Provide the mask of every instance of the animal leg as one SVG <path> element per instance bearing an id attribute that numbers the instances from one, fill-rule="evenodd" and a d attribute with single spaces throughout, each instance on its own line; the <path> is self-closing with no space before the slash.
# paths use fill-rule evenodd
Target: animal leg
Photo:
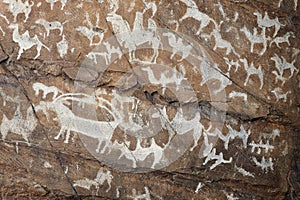
<path id="1" fill-rule="evenodd" d="M 96 150 L 97 154 L 98 153 L 100 152 L 100 148 L 102 143 L 100 139 L 98 139 L 98 146 Z M 102 151 L 101 152 L 102 154 Z"/>
<path id="2" fill-rule="evenodd" d="M 65 128 L 63 127 L 61 127 L 60 131 L 56 137 L 53 138 L 56 140 L 58 140 L 59 139 L 61 135 L 63 135 L 64 130 L 65 132 Z"/>
<path id="3" fill-rule="evenodd" d="M 33 58 L 36 59 L 40 56 L 40 52 L 42 47 L 41 44 L 37 44 L 37 53 L 35 57 Z"/>
<path id="4" fill-rule="evenodd" d="M 19 60 L 21 56 L 21 55 L 23 52 L 23 48 L 20 47 L 20 49 L 18 53 L 17 60 Z"/>
<path id="5" fill-rule="evenodd" d="M 254 45 L 254 43 L 252 41 L 251 44 L 250 52 L 253 53 Z"/>
<path id="6" fill-rule="evenodd" d="M 64 143 L 68 143 L 69 142 L 70 134 L 70 129 L 67 129 L 66 139 L 65 139 Z"/>

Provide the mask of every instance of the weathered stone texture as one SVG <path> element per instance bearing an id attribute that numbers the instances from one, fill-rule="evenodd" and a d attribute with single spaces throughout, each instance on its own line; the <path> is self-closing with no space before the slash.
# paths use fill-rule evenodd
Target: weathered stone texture
<path id="1" fill-rule="evenodd" d="M 163 1 L 137 0 L 130 1 L 108 0 L 89 1 L 47 0 L 43 1 L 29 0 L 3 0 L 0 4 L 0 128 L 1 135 L 0 174 L 1 199 L 75 199 L 285 199 L 298 199 L 300 191 L 299 178 L 300 78 L 299 71 L 300 19 L 298 1 L 286 0 L 267 1 L 227 0 L 200 1 L 194 0 Z"/>

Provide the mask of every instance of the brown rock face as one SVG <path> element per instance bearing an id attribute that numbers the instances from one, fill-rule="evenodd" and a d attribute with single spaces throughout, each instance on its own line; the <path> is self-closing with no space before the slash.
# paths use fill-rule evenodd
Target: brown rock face
<path id="1" fill-rule="evenodd" d="M 299 47 L 300 43 L 299 8 L 297 0 L 256 1 L 220 0 L 205 1 L 189 0 L 167 1 L 134 0 L 130 1 L 108 0 L 73 1 L 67 0 L 3 0 L 0 4 L 0 124 L 1 141 L 0 164 L 1 199 L 182 199 L 298 199 L 300 191 L 299 154 L 300 102 Z"/>

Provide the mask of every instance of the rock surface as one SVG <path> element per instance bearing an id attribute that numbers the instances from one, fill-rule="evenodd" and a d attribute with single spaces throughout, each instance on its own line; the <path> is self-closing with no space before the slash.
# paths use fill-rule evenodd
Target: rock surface
<path id="1" fill-rule="evenodd" d="M 130 1 L 108 0 L 88 1 L 48 0 L 44 1 L 28 0 L 3 0 L 0 4 L 0 120 L 1 143 L 0 162 L 1 199 L 21 198 L 46 199 L 243 199 L 298 199 L 300 191 L 299 173 L 300 83 L 299 67 L 300 19 L 298 1 L 286 0 L 266 1 L 228 0 L 198 1 L 194 0 L 164 1 L 136 0 Z"/>

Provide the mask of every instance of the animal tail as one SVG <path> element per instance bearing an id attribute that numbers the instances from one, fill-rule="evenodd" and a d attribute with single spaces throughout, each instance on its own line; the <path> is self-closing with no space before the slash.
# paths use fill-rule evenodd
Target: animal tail
<path id="1" fill-rule="evenodd" d="M 50 53 L 50 47 L 49 49 L 46 45 L 42 44 L 42 46 L 48 50 Z"/>
<path id="2" fill-rule="evenodd" d="M 63 24 L 63 25 L 69 22 L 69 20 L 67 20 L 61 24 Z"/>

